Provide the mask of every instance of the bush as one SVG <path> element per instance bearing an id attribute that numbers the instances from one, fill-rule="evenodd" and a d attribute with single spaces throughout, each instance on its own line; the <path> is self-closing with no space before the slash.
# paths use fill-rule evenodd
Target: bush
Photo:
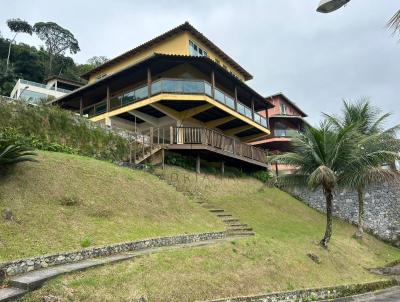
<path id="1" fill-rule="evenodd" d="M 18 142 L 29 147 L 47 151 L 70 153 L 78 154 L 104 160 L 117 161 L 128 161 L 130 154 L 130 142 L 126 139 L 118 135 L 96 126 L 85 118 L 78 116 L 72 112 L 64 110 L 58 107 L 45 105 L 37 106 L 29 105 L 23 102 L 10 102 L 0 99 L 0 132 L 11 141 Z"/>
<path id="2" fill-rule="evenodd" d="M 90 246 L 91 246 L 92 243 L 90 238 L 87 237 L 83 239 L 80 244 L 82 248 L 86 248 Z"/>
<path id="3" fill-rule="evenodd" d="M 259 170 L 261 171 L 254 172 L 250 175 L 253 177 L 263 182 L 268 182 L 272 177 L 269 171 L 265 170 Z"/>

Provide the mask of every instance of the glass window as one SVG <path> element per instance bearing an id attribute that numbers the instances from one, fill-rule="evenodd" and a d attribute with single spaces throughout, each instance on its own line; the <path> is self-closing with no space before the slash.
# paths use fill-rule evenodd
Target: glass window
<path id="1" fill-rule="evenodd" d="M 225 98 L 224 94 L 220 91 L 221 90 L 215 89 L 215 100 L 216 100 L 222 103 L 225 103 Z"/>
<path id="2" fill-rule="evenodd" d="M 282 103 L 280 103 L 280 108 L 281 114 L 287 114 L 287 109 L 286 104 Z"/>
<path id="3" fill-rule="evenodd" d="M 191 56 L 207 56 L 207 52 L 194 43 L 193 41 L 189 40 L 189 52 Z"/>
<path id="4" fill-rule="evenodd" d="M 135 94 L 136 100 L 140 100 L 148 97 L 148 87 L 146 86 L 143 87 L 135 90 Z"/>
<path id="5" fill-rule="evenodd" d="M 103 103 L 96 104 L 95 107 L 95 114 L 100 114 L 106 112 L 107 107 L 106 102 L 101 102 Z"/>
<path id="6" fill-rule="evenodd" d="M 122 104 L 123 106 L 131 103 L 135 101 L 136 100 L 135 95 L 135 91 L 130 91 L 126 93 L 123 96 L 122 100 Z"/>
<path id="7" fill-rule="evenodd" d="M 242 114 L 244 115 L 245 113 L 245 108 L 243 104 L 239 103 L 237 105 L 237 111 Z"/>
<path id="8" fill-rule="evenodd" d="M 122 95 L 118 95 L 120 96 L 113 96 L 110 101 L 110 109 L 113 109 L 118 108 L 122 106 Z"/>
<path id="9" fill-rule="evenodd" d="M 212 95 L 212 88 L 210 84 L 206 82 L 204 82 L 205 88 L 205 94 L 206 94 L 211 97 Z"/>
<path id="10" fill-rule="evenodd" d="M 182 81 L 183 87 L 183 92 L 188 93 L 204 93 L 204 87 L 203 82 L 197 81 Z"/>
<path id="11" fill-rule="evenodd" d="M 151 89 L 152 91 L 152 95 L 153 95 L 157 94 L 161 92 L 161 85 L 162 81 L 159 81 L 152 83 Z"/>
<path id="12" fill-rule="evenodd" d="M 229 96 L 226 95 L 225 98 L 226 105 L 233 109 L 235 109 L 235 104 L 234 99 Z"/>

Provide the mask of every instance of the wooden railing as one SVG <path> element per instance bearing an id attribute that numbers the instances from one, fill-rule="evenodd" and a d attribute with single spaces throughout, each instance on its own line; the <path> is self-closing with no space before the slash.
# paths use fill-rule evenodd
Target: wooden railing
<path id="1" fill-rule="evenodd" d="M 211 129 L 198 127 L 170 127 L 168 128 L 151 128 L 145 133 L 141 134 L 139 139 L 143 140 L 142 145 L 144 145 L 151 149 L 155 146 L 178 144 L 199 144 L 207 146 L 241 157 L 245 157 L 259 162 L 266 163 L 267 154 L 265 150 L 243 143 L 238 140 Z"/>

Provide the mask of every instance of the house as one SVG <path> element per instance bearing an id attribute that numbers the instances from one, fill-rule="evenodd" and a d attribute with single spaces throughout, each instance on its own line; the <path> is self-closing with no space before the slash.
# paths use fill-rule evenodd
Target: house
<path id="1" fill-rule="evenodd" d="M 271 103 L 245 83 L 252 78 L 250 73 L 187 22 L 108 61 L 83 75 L 88 84 L 68 94 L 58 98 L 53 103 L 88 117 L 92 121 L 114 128 L 123 129 L 137 133 L 143 150 L 136 150 L 141 153 L 135 155 L 135 162 L 139 163 L 165 151 L 172 151 L 197 157 L 197 169 L 200 170 L 200 159 L 220 163 L 223 171 L 224 163 L 245 169 L 263 169 L 267 167 L 265 150 L 246 143 L 257 138 L 270 134 L 267 115 L 259 114 L 273 107 Z"/>
<path id="2" fill-rule="evenodd" d="M 271 132 L 268 136 L 251 142 L 252 145 L 266 149 L 270 153 L 275 154 L 291 151 L 291 140 L 301 131 L 303 131 L 304 127 L 307 123 L 304 119 L 307 115 L 292 101 L 287 96 L 282 93 L 278 93 L 273 95 L 266 97 L 266 101 L 274 106 L 266 111 L 260 111 L 259 114 L 269 119 L 269 124 Z M 276 164 L 275 165 L 275 170 L 278 175 L 278 171 L 289 172 L 294 169 L 292 167 Z"/>
<path id="3" fill-rule="evenodd" d="M 34 104 L 39 102 L 39 101 L 57 98 L 62 96 L 82 86 L 82 83 L 70 80 L 57 76 L 53 76 L 46 79 L 44 84 L 26 80 L 22 79 L 19 79 L 13 89 L 10 95 L 11 99 L 21 99 Z"/>

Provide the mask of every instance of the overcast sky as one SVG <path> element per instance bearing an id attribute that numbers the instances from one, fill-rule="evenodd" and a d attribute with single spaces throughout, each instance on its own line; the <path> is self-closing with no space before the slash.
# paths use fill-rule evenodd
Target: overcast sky
<path id="1" fill-rule="evenodd" d="M 103 55 L 112 58 L 184 22 L 188 21 L 251 73 L 255 78 L 247 83 L 264 96 L 282 91 L 309 115 L 308 119 L 313 125 L 320 120 L 320 112 L 335 113 L 340 111 L 342 99 L 356 99 L 362 97 L 370 97 L 373 103 L 393 113 L 390 124 L 400 123 L 400 44 L 385 27 L 388 20 L 400 7 L 400 0 L 353 0 L 344 8 L 331 14 L 319 14 L 315 10 L 319 0 L 229 0 L 225 1 L 209 0 L 194 1 L 160 0 L 135 1 L 121 0 L 107 1 L 103 0 L 91 1 L 76 0 L 60 1 L 30 0 L 1 0 L 0 30 L 3 37 L 11 37 L 5 23 L 8 18 L 22 18 L 33 24 L 39 21 L 53 21 L 70 30 L 79 41 L 81 52 L 73 56 L 75 61 L 83 63 L 92 56 Z M 18 41 L 36 45 L 42 44 L 36 37 L 20 35 Z"/>

